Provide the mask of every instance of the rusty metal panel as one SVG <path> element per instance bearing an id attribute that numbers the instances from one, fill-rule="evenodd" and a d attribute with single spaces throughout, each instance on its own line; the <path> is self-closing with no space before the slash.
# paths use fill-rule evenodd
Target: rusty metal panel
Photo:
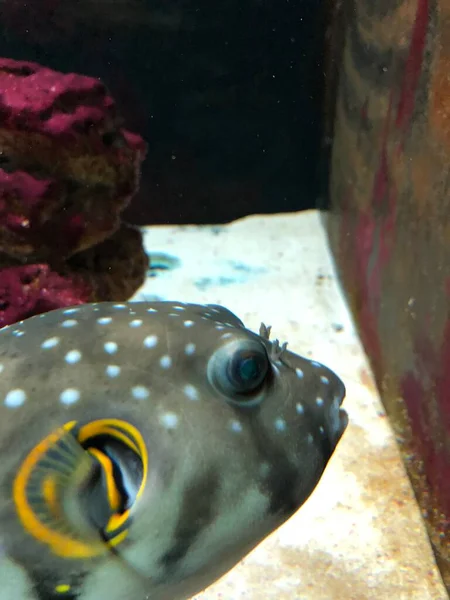
<path id="1" fill-rule="evenodd" d="M 331 211 L 327 221 L 330 240 L 340 274 L 364 344 L 371 361 L 386 408 L 396 432 L 413 485 L 427 523 L 430 536 L 445 583 L 450 591 L 450 202 L 449 194 L 450 136 L 450 0 L 359 0 L 344 3 L 345 35 L 343 50 L 337 65 L 339 80 L 335 113 L 330 183 Z"/>

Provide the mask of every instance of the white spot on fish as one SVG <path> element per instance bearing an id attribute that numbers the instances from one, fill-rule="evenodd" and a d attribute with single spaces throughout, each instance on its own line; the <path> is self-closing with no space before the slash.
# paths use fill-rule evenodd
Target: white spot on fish
<path id="1" fill-rule="evenodd" d="M 195 324 L 194 321 L 190 320 L 185 320 L 183 324 L 184 324 L 185 327 L 191 327 Z"/>
<path id="2" fill-rule="evenodd" d="M 147 312 L 152 313 L 156 313 L 157 311 L 157 309 L 153 308 L 149 308 L 148 307 Z"/>
<path id="3" fill-rule="evenodd" d="M 140 319 L 133 319 L 129 324 L 129 326 L 134 328 L 136 327 L 140 327 L 143 323 L 144 322 Z"/>
<path id="4" fill-rule="evenodd" d="M 316 361 L 311 361 L 310 364 L 315 367 L 318 368 L 323 368 L 323 365 L 320 363 Z"/>
<path id="5" fill-rule="evenodd" d="M 66 405 L 70 405 L 76 403 L 80 398 L 80 391 L 74 388 L 67 388 L 59 395 L 60 402 Z"/>
<path id="6" fill-rule="evenodd" d="M 324 431 L 324 428 L 325 427 L 321 426 L 320 425 L 319 430 L 323 435 Z"/>
<path id="7" fill-rule="evenodd" d="M 60 340 L 58 337 L 47 338 L 41 345 L 41 349 L 50 349 L 55 347 L 59 344 Z"/>
<path id="8" fill-rule="evenodd" d="M 164 355 L 160 360 L 160 365 L 163 369 L 167 369 L 171 367 L 172 365 L 172 360 L 170 356 L 168 355 Z"/>
<path id="9" fill-rule="evenodd" d="M 63 321 L 62 320 L 61 326 L 65 328 L 70 328 L 75 326 L 78 325 L 78 321 L 75 319 L 68 319 Z"/>
<path id="10" fill-rule="evenodd" d="M 186 384 L 183 389 L 184 393 L 187 397 L 189 399 L 194 401 L 199 399 L 199 396 L 198 391 L 196 387 L 190 384 Z"/>
<path id="11" fill-rule="evenodd" d="M 302 404 L 298 403 L 296 405 L 296 412 L 299 414 L 304 414 L 304 408 Z"/>
<path id="12" fill-rule="evenodd" d="M 173 306 L 173 308 L 174 310 L 183 311 L 185 310 L 185 307 L 181 306 L 176 305 L 178 306 Z"/>
<path id="13" fill-rule="evenodd" d="M 156 346 L 158 342 L 158 339 L 156 335 L 152 335 L 148 336 L 144 339 L 143 344 L 146 348 L 152 348 Z"/>
<path id="14" fill-rule="evenodd" d="M 237 433 L 241 433 L 243 430 L 242 423 L 237 420 L 232 420 L 230 423 L 230 428 L 232 432 Z"/>
<path id="15" fill-rule="evenodd" d="M 4 369 L 4 365 L 2 364 L 0 364 L 0 374 L 2 373 Z"/>
<path id="16" fill-rule="evenodd" d="M 286 423 L 286 421 L 282 418 L 276 418 L 274 422 L 275 427 L 277 430 L 278 431 L 285 431 L 287 426 Z"/>
<path id="17" fill-rule="evenodd" d="M 216 325 L 215 328 L 216 330 L 220 331 L 225 329 L 225 326 L 223 325 Z"/>
<path id="18" fill-rule="evenodd" d="M 18 388 L 9 391 L 6 395 L 4 401 L 4 405 L 10 408 L 15 408 L 19 407 L 25 403 L 27 396 L 24 390 Z"/>
<path id="19" fill-rule="evenodd" d="M 329 384 L 329 379 L 325 376 L 321 376 L 320 378 L 322 382 L 323 383 L 325 384 Z"/>
<path id="20" fill-rule="evenodd" d="M 167 429 L 174 429 L 177 427 L 178 423 L 178 417 L 175 413 L 171 412 L 168 412 L 161 415 L 160 420 L 161 425 Z"/>
<path id="21" fill-rule="evenodd" d="M 65 356 L 65 361 L 69 364 L 76 364 L 81 358 L 81 352 L 77 350 L 70 350 Z"/>
<path id="22" fill-rule="evenodd" d="M 136 386 L 134 386 L 131 391 L 133 397 L 138 400 L 144 400 L 148 398 L 150 394 L 150 393 L 147 387 L 140 385 Z"/>
<path id="23" fill-rule="evenodd" d="M 314 439 L 312 434 L 310 433 L 309 433 L 306 438 L 308 443 L 310 444 L 312 443 Z"/>
<path id="24" fill-rule="evenodd" d="M 110 377 L 113 378 L 117 377 L 120 373 L 121 372 L 121 368 L 117 365 L 108 365 L 105 370 L 106 374 Z"/>
<path id="25" fill-rule="evenodd" d="M 319 406 L 323 406 L 324 402 L 322 398 L 321 397 L 317 397 L 316 400 L 316 405 Z"/>
<path id="26" fill-rule="evenodd" d="M 75 307 L 73 308 L 69 308 L 63 311 L 63 313 L 64 315 L 68 315 L 73 314 L 79 312 L 80 308 Z"/>
<path id="27" fill-rule="evenodd" d="M 302 369 L 298 368 L 295 369 L 297 377 L 301 379 L 302 378 L 304 377 L 304 373 Z"/>
<path id="28" fill-rule="evenodd" d="M 194 354 L 196 349 L 196 345 L 193 343 L 188 343 L 185 347 L 185 354 L 189 356 L 193 355 Z"/>
<path id="29" fill-rule="evenodd" d="M 227 339 L 231 337 L 233 337 L 233 333 L 229 332 L 226 333 L 221 336 L 221 339 Z"/>
<path id="30" fill-rule="evenodd" d="M 20 337 L 26 334 L 24 333 L 26 332 L 24 332 L 20 330 L 17 329 L 12 332 L 12 334 L 16 337 Z"/>
<path id="31" fill-rule="evenodd" d="M 126 309 L 127 307 L 127 305 L 123 304 L 114 304 L 113 307 L 115 309 Z"/>
<path id="32" fill-rule="evenodd" d="M 104 350 L 109 354 L 113 354 L 117 352 L 118 348 L 118 344 L 115 342 L 113 342 L 109 341 L 104 344 Z"/>
<path id="33" fill-rule="evenodd" d="M 106 325 L 111 323 L 112 322 L 112 318 L 110 317 L 101 317 L 97 319 L 97 323 L 100 325 Z"/>

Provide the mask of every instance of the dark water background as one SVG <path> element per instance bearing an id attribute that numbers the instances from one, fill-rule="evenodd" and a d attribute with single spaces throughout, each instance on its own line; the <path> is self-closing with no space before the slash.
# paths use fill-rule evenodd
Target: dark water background
<path id="1" fill-rule="evenodd" d="M 0 55 L 18 59 L 32 60 L 61 71 L 73 71 L 102 78 L 117 102 L 128 129 L 140 133 L 149 144 L 149 153 L 143 166 L 141 189 L 127 215 L 135 223 L 225 222 L 250 213 L 299 210 L 315 206 L 320 187 L 319 157 L 321 141 L 324 23 L 324 4 L 315 0 L 210 0 L 162 2 L 155 0 L 36 0 L 29 2 L 5 0 L 0 2 L 1 16 Z"/>

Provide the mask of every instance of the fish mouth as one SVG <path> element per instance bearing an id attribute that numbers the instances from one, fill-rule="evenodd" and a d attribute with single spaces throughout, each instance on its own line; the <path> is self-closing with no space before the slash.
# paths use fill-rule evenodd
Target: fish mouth
<path id="1" fill-rule="evenodd" d="M 345 410 L 341 408 L 339 411 L 339 419 L 341 432 L 343 433 L 347 427 L 349 422 L 349 419 L 348 414 Z"/>
<path id="2" fill-rule="evenodd" d="M 342 435 L 348 426 L 349 420 L 348 414 L 344 408 L 341 407 L 346 397 L 346 389 L 344 383 L 339 379 L 339 392 L 336 396 L 336 400 L 338 401 L 338 406 L 340 407 L 338 412 L 339 420 L 340 428 L 339 426 L 340 431 L 340 435 Z"/>

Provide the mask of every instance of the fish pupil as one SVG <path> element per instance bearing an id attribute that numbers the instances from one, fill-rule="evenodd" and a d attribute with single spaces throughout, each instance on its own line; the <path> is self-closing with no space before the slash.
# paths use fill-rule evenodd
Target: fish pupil
<path id="1" fill-rule="evenodd" d="M 242 393 L 254 391 L 263 381 L 267 373 L 267 359 L 264 353 L 251 352 L 241 352 L 236 353 L 231 362 L 230 367 L 230 378 L 238 392 Z"/>

